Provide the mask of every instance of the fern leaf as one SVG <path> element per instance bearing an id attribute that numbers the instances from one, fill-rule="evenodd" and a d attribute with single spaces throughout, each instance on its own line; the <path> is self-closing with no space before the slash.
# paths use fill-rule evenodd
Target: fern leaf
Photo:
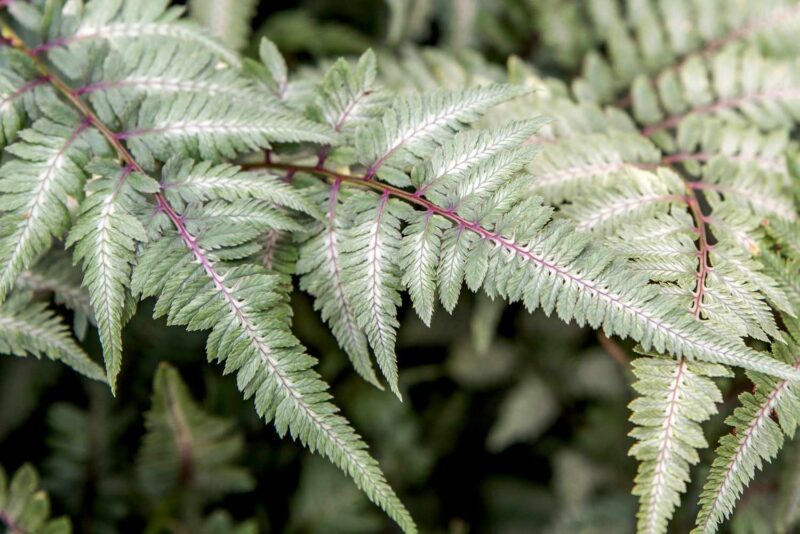
<path id="1" fill-rule="evenodd" d="M 279 109 L 269 112 L 258 112 L 235 101 L 213 99 L 196 94 L 180 94 L 166 99 L 146 100 L 139 111 L 137 122 L 126 132 L 119 134 L 118 138 L 126 140 L 137 160 L 148 162 L 153 158 L 166 160 L 175 154 L 214 160 L 220 157 L 232 158 L 241 153 L 269 148 L 272 142 L 332 142 L 333 138 L 327 128 Z"/>
<path id="2" fill-rule="evenodd" d="M 700 460 L 696 450 L 707 446 L 700 424 L 716 412 L 716 404 L 722 401 L 722 394 L 710 378 L 731 375 L 725 368 L 719 365 L 651 357 L 642 357 L 633 362 L 634 373 L 638 380 L 633 387 L 640 396 L 630 403 L 631 420 L 636 426 L 629 434 L 638 441 L 629 452 L 640 461 L 633 494 L 639 495 L 638 532 L 653 534 L 664 531 L 690 479 L 689 469 Z"/>
<path id="3" fill-rule="evenodd" d="M 334 183 L 326 197 L 328 204 L 327 216 L 324 230 L 310 238 L 300 249 L 297 272 L 302 275 L 300 287 L 315 297 L 315 306 L 321 313 L 322 319 L 329 323 L 332 332 L 341 346 L 348 355 L 356 371 L 366 380 L 377 387 L 382 388 L 373 368 L 365 335 L 356 318 L 354 304 L 345 288 L 345 280 L 343 270 L 342 243 L 345 238 L 345 230 L 337 213 L 342 206 L 340 184 Z"/>
<path id="4" fill-rule="evenodd" d="M 156 500 L 168 497 L 171 492 L 184 487 L 205 500 L 228 493 L 251 491 L 255 482 L 246 470 L 236 465 L 241 456 L 244 444 L 242 435 L 234 429 L 234 421 L 208 414 L 199 407 L 175 369 L 162 362 L 155 374 L 151 409 L 145 414 L 146 432 L 137 458 L 136 469 L 141 486 L 150 497 Z"/>
<path id="5" fill-rule="evenodd" d="M 231 265 L 216 258 L 221 252 L 208 253 L 205 248 L 205 240 L 213 238 L 213 233 L 197 236 L 191 235 L 169 204 L 162 203 L 162 208 L 178 230 L 178 235 L 166 235 L 146 246 L 134 273 L 132 286 L 136 294 L 141 296 L 158 295 L 155 314 L 167 315 L 171 324 L 185 324 L 190 329 L 213 329 L 207 344 L 208 359 L 225 362 L 225 372 L 237 372 L 237 383 L 247 397 L 254 396 L 258 413 L 274 424 L 280 436 L 289 433 L 313 451 L 318 451 L 350 475 L 362 490 L 406 531 L 415 531 L 412 520 L 386 482 L 376 463 L 367 453 L 364 444 L 332 404 L 325 385 L 311 368 L 316 361 L 306 354 L 289 330 L 284 278 L 251 264 Z"/>
<path id="6" fill-rule="evenodd" d="M 184 20 L 177 20 L 183 10 L 177 7 L 167 7 L 167 3 L 157 0 L 144 0 L 132 4 L 123 0 L 111 0 L 107 2 L 88 2 L 77 15 L 78 23 L 76 27 L 73 21 L 68 19 L 61 36 L 39 46 L 35 51 L 39 53 L 49 52 L 51 59 L 58 61 L 64 46 L 68 55 L 77 56 L 87 53 L 86 46 L 98 42 L 106 42 L 113 50 L 120 50 L 138 39 L 152 39 L 181 42 L 208 50 L 233 67 L 240 67 L 240 58 L 194 23 Z"/>
<path id="7" fill-rule="evenodd" d="M 340 59 L 328 71 L 318 86 L 316 104 L 316 109 L 322 120 L 336 132 L 351 134 L 367 121 L 379 116 L 386 99 L 375 89 L 376 61 L 373 51 L 368 50 L 359 59 L 354 69 L 345 59 Z"/>
<path id="8" fill-rule="evenodd" d="M 462 92 L 438 93 L 423 96 L 399 99 L 384 115 L 380 121 L 361 127 L 356 134 L 356 148 L 364 164 L 368 165 L 368 176 L 376 173 L 385 179 L 393 169 L 420 162 L 421 158 L 429 155 L 435 146 L 450 137 L 463 123 L 475 120 L 480 114 L 502 102 L 525 93 L 525 89 L 513 86 L 490 86 L 467 89 Z M 396 185 L 408 185 L 407 177 Z M 398 174 L 392 173 L 396 181 Z"/>
<path id="9" fill-rule="evenodd" d="M 254 100 L 253 105 L 265 109 L 275 103 L 273 99 L 263 98 L 255 92 L 246 78 L 233 69 L 217 69 L 218 58 L 206 50 L 178 42 L 167 41 L 155 46 L 149 42 L 137 42 L 125 47 L 124 53 L 112 53 L 108 55 L 101 68 L 92 69 L 92 79 L 75 90 L 77 95 L 87 95 L 99 116 L 125 116 L 127 103 L 132 99 L 144 96 L 165 98 L 176 93 L 188 93 L 204 95 L 209 98 L 226 98 L 240 100 Z"/>
<path id="10" fill-rule="evenodd" d="M 163 169 L 165 194 L 173 202 L 179 199 L 185 202 L 193 203 L 216 199 L 231 201 L 238 199 L 255 199 L 272 203 L 317 216 L 318 210 L 297 189 L 273 176 L 264 173 L 244 172 L 238 167 L 227 164 L 215 165 L 207 161 L 195 162 L 178 158 L 171 158 Z"/>
<path id="11" fill-rule="evenodd" d="M 38 358 L 44 355 L 53 360 L 61 361 L 87 377 L 105 382 L 105 374 L 101 368 L 89 358 L 70 336 L 67 328 L 53 312 L 47 309 L 45 304 L 32 302 L 28 295 L 15 293 L 0 306 L 0 352 L 20 356 L 32 355 Z"/>
<path id="12" fill-rule="evenodd" d="M 399 262 L 402 274 L 402 285 L 407 288 L 416 312 L 426 325 L 430 325 L 436 298 L 436 273 L 439 262 L 442 231 L 449 226 L 446 220 L 429 211 L 415 213 L 409 217 L 407 226 L 403 230 L 404 237 L 401 246 Z"/>
<path id="13" fill-rule="evenodd" d="M 66 245 L 75 247 L 75 261 L 81 261 L 84 273 L 84 286 L 88 289 L 101 340 L 109 384 L 114 392 L 122 360 L 122 330 L 132 265 L 135 261 L 135 246 L 147 240 L 146 230 L 133 213 L 144 203 L 143 194 L 159 192 L 159 184 L 147 176 L 132 172 L 130 167 L 120 168 L 114 162 L 92 162 L 88 170 L 100 177 L 87 184 L 88 193 L 81 209 L 81 214 L 69 234 Z"/>
<path id="14" fill-rule="evenodd" d="M 700 498 L 700 510 L 694 532 L 715 533 L 720 523 L 732 513 L 734 505 L 750 481 L 754 478 L 756 470 L 774 458 L 784 443 L 784 436 L 793 437 L 798 424 L 797 414 L 800 402 L 794 381 L 750 373 L 755 389 L 753 393 L 746 392 L 738 396 L 741 404 L 725 422 L 734 427 L 734 433 L 723 436 L 717 449 L 716 455 Z M 793 337 L 789 345 L 773 344 L 773 354 L 776 360 L 798 368 L 800 363 L 796 358 L 798 325 L 796 321 L 787 319 Z M 773 421 L 773 414 L 777 416 Z"/>
<path id="15" fill-rule="evenodd" d="M 352 226 L 342 240 L 342 276 L 344 280 L 344 290 L 353 306 L 354 316 L 360 328 L 364 330 L 371 346 L 375 353 L 378 364 L 392 391 L 400 398 L 396 360 L 394 349 L 397 328 L 396 309 L 400 303 L 399 287 L 400 277 L 392 258 L 397 255 L 400 242 L 400 228 L 403 204 L 384 195 L 379 198 L 369 195 L 353 195 L 343 209 L 353 217 Z"/>
<path id="16" fill-rule="evenodd" d="M 65 517 L 50 519 L 51 510 L 49 496 L 39 488 L 39 477 L 31 464 L 26 464 L 19 468 L 9 482 L 4 470 L 0 466 L 0 522 L 8 531 L 13 533 L 22 532 L 34 534 L 68 534 L 72 531 L 70 521 Z"/>
<path id="17" fill-rule="evenodd" d="M 50 118 L 43 118 L 36 122 L 33 127 L 20 133 L 21 140 L 6 149 L 17 158 L 5 163 L 0 169 L 0 190 L 4 195 L 3 229 L 0 239 L 0 297 L 7 295 L 20 273 L 31 265 L 34 259 L 49 248 L 53 237 L 61 237 L 68 227 L 70 216 L 68 198 L 80 198 L 83 181 L 85 177 L 83 169 L 88 160 L 89 149 L 86 143 L 89 133 L 87 121 L 82 122 L 67 108 L 61 108 Z"/>

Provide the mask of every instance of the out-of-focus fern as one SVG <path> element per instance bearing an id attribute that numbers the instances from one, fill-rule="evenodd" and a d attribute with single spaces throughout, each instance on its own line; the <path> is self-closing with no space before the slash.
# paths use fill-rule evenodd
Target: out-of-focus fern
<path id="1" fill-rule="evenodd" d="M 39 477 L 31 464 L 25 464 L 9 479 L 2 467 L 0 467 L 0 524 L 11 534 L 21 534 L 25 533 L 40 534 L 69 534 L 72 530 L 70 522 L 66 517 L 50 518 L 50 501 L 48 495 L 39 488 Z"/>
<path id="2" fill-rule="evenodd" d="M 146 431 L 137 461 L 137 471 L 142 490 L 155 501 L 166 498 L 175 491 L 186 491 L 195 499 L 205 500 L 222 494 L 252 490 L 254 482 L 248 473 L 235 464 L 242 452 L 243 440 L 241 435 L 233 431 L 233 421 L 207 414 L 194 400 L 176 370 L 166 364 L 161 364 L 155 375 L 151 410 L 145 415 Z"/>

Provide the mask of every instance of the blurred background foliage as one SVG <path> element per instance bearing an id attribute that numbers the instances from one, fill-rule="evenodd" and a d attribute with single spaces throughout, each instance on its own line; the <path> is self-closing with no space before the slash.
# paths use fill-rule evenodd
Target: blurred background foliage
<path id="1" fill-rule="evenodd" d="M 304 294 L 294 294 L 295 331 L 320 362 L 319 371 L 333 387 L 334 399 L 364 437 L 423 532 L 481 532 L 632 533 L 637 501 L 629 494 L 637 466 L 627 455 L 632 346 L 614 343 L 592 332 L 477 295 L 464 295 L 452 316 L 439 310 L 429 330 L 404 303 L 398 347 L 404 402 L 363 382 L 353 371 Z M 118 397 L 52 362 L 5 357 L 0 360 L 0 459 L 10 474 L 28 461 L 38 468 L 41 486 L 49 493 L 53 514 L 70 516 L 76 532 L 219 533 L 279 532 L 326 533 L 393 532 L 395 527 L 332 465 L 279 437 L 255 415 L 251 401 L 242 399 L 233 380 L 204 363 L 204 334 L 194 334 L 152 319 L 152 303 L 143 304 L 125 332 L 126 364 L 120 377 Z M 278 0 L 258 3 L 249 44 L 266 35 L 275 42 L 295 69 L 373 48 L 385 55 L 407 56 L 415 45 L 432 46 L 463 54 L 472 49 L 501 68 L 510 54 L 534 61 L 544 73 L 569 79 L 579 71 L 583 54 L 598 42 L 587 23 L 587 3 L 577 0 Z M 738 533 L 770 532 L 775 512 L 794 513 L 800 494 L 781 488 L 798 488 L 800 448 L 795 445 L 748 489 L 733 521 L 722 528 Z M 708 430 L 710 444 L 726 431 L 722 421 L 748 382 L 739 376 L 722 384 L 725 402 Z M 687 532 L 697 510 L 685 505 L 672 525 L 674 532 Z M 85 346 L 99 360 L 100 346 L 91 328 Z M 697 481 L 682 502 L 695 503 L 700 489 Z M 76 329 L 85 328 L 85 317 L 76 317 Z M 712 449 L 706 449 L 702 464 L 708 465 Z"/>

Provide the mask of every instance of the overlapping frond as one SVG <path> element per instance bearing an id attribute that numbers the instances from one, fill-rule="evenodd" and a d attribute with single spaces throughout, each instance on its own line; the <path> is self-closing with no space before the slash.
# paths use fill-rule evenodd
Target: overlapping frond
<path id="1" fill-rule="evenodd" d="M 621 5 L 614 1 L 590 2 L 588 13 L 597 40 L 605 46 L 606 53 L 590 52 L 584 60 L 582 78 L 576 82 L 576 92 L 590 98 L 608 102 L 640 75 L 655 76 L 682 71 L 691 55 L 712 56 L 724 47 L 735 44 L 747 44 L 766 54 L 789 56 L 797 49 L 792 36 L 800 26 L 800 7 L 792 0 L 769 0 L 762 2 L 744 2 L 731 11 L 724 0 L 649 0 Z"/>
<path id="2" fill-rule="evenodd" d="M 91 135 L 87 124 L 77 114 L 55 101 L 52 112 L 48 117 L 40 119 L 30 128 L 19 133 L 20 140 L 5 149 L 15 157 L 0 167 L 0 190 L 4 197 L 0 242 L 0 295 L 5 296 L 12 287 L 20 273 L 29 267 L 36 258 L 50 247 L 53 239 L 62 237 L 70 223 L 69 199 L 81 198 L 85 173 L 84 168 L 91 155 L 87 137 Z"/>
<path id="3" fill-rule="evenodd" d="M 311 368 L 316 361 L 306 353 L 289 329 L 290 310 L 286 301 L 286 284 L 281 275 L 270 274 L 262 267 L 252 264 L 234 264 L 224 261 L 226 249 L 208 251 L 206 243 L 214 240 L 214 228 L 208 228 L 206 233 L 193 236 L 183 227 L 179 227 L 179 234 L 171 233 L 147 245 L 134 272 L 133 289 L 140 296 L 158 295 L 155 314 L 167 316 L 170 323 L 186 325 L 191 330 L 212 329 L 207 345 L 209 359 L 225 363 L 225 373 L 236 373 L 238 386 L 247 397 L 254 397 L 258 413 L 273 423 L 281 436 L 288 433 L 307 447 L 327 457 L 355 480 L 361 489 L 407 531 L 415 530 L 409 515 L 390 488 L 359 437 L 331 403 L 326 385 Z"/>
<path id="4" fill-rule="evenodd" d="M 74 246 L 75 261 L 81 261 L 84 274 L 83 285 L 88 289 L 103 348 L 108 381 L 113 391 L 121 367 L 122 351 L 121 332 L 126 314 L 130 315 L 131 311 L 124 308 L 133 306 L 128 299 L 132 265 L 135 261 L 135 251 L 137 244 L 147 240 L 146 230 L 135 214 L 146 202 L 144 194 L 157 192 L 160 186 L 149 177 L 135 172 L 129 167 L 121 167 L 114 162 L 100 160 L 92 163 L 87 170 L 96 176 L 87 186 L 87 195 L 81 207 L 81 212 L 66 241 L 66 246 Z"/>
<path id="5" fill-rule="evenodd" d="M 219 42 L 197 24 L 180 18 L 184 9 L 176 6 L 169 7 L 168 3 L 161 0 L 144 0 L 136 2 L 128 2 L 124 0 L 111 0 L 100 2 L 88 2 L 84 5 L 80 3 L 74 13 L 64 14 L 60 27 L 56 28 L 57 34 L 34 49 L 37 54 L 46 53 L 57 60 L 65 49 L 69 55 L 83 55 L 83 60 L 73 65 L 79 65 L 88 58 L 87 49 L 99 43 L 105 43 L 112 49 L 121 50 L 136 41 L 143 39 L 153 39 L 161 41 L 175 41 L 206 49 L 216 55 L 231 66 L 238 67 L 241 62 L 238 56 Z"/>

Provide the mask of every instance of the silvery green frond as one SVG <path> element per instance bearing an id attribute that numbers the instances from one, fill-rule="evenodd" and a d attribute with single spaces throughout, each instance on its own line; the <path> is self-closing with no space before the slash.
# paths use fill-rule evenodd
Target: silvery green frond
<path id="1" fill-rule="evenodd" d="M 314 305 L 319 310 L 323 320 L 328 323 L 339 344 L 349 357 L 356 371 L 366 380 L 377 387 L 382 388 L 373 368 L 366 336 L 356 317 L 355 308 L 351 293 L 346 290 L 342 245 L 350 224 L 348 220 L 350 214 L 342 215 L 342 197 L 348 193 L 342 190 L 341 184 L 333 184 L 329 191 L 324 191 L 319 195 L 327 210 L 323 230 L 313 234 L 300 248 L 296 272 L 301 275 L 300 288 L 308 292 L 315 298 Z"/>
<path id="2" fill-rule="evenodd" d="M 635 426 L 630 435 L 638 441 L 628 452 L 640 462 L 633 493 L 639 497 L 638 531 L 642 533 L 664 532 L 690 480 L 690 467 L 700 461 L 697 450 L 708 446 L 700 424 L 717 412 L 716 404 L 722 402 L 722 395 L 711 378 L 731 376 L 730 372 L 723 366 L 679 359 L 645 356 L 632 361 L 636 381 L 633 386 L 639 396 L 630 403 L 631 421 Z"/>
<path id="3" fill-rule="evenodd" d="M 342 209 L 352 217 L 351 226 L 343 233 L 341 241 L 341 273 L 344 292 L 352 306 L 353 315 L 358 326 L 365 333 L 380 368 L 392 391 L 400 398 L 395 351 L 396 331 L 399 324 L 396 318 L 397 308 L 400 304 L 400 274 L 394 259 L 398 255 L 401 238 L 400 225 L 406 206 L 398 200 L 369 193 L 350 195 Z"/>
<path id="4" fill-rule="evenodd" d="M 81 262 L 84 274 L 83 285 L 88 289 L 101 340 L 109 384 L 114 392 L 122 360 L 122 341 L 121 332 L 125 319 L 132 266 L 135 262 L 135 251 L 137 244 L 147 240 L 146 230 L 135 214 L 146 201 L 143 195 L 159 191 L 159 184 L 150 177 L 135 172 L 129 167 L 122 168 L 113 161 L 95 161 L 86 168 L 95 176 L 86 186 L 86 197 L 82 204 L 80 213 L 66 240 L 66 245 L 74 248 L 74 262 Z"/>
<path id="5" fill-rule="evenodd" d="M 60 105 L 53 108 L 49 116 L 38 120 L 32 127 L 20 132 L 19 140 L 5 149 L 15 158 L 6 161 L 0 168 L 0 190 L 4 198 L 0 240 L 0 298 L 5 297 L 21 272 L 29 267 L 36 258 L 50 247 L 53 238 L 61 238 L 69 227 L 72 209 L 69 199 L 81 199 L 85 173 L 84 168 L 90 157 L 89 137 L 93 135 L 87 124 L 68 108 Z"/>
<path id="6" fill-rule="evenodd" d="M 749 48 L 743 50 L 732 47 L 706 60 L 699 56 L 693 56 L 684 63 L 679 74 L 669 71 L 663 74 L 655 88 L 648 79 L 641 77 L 634 83 L 632 92 L 633 104 L 633 113 L 636 119 L 648 127 L 643 131 L 648 135 L 662 135 L 664 128 L 688 117 L 709 115 L 727 118 L 735 123 L 752 124 L 763 130 L 792 126 L 800 116 L 798 93 L 800 89 L 800 70 L 793 64 L 768 58 Z"/>
<path id="7" fill-rule="evenodd" d="M 38 475 L 31 464 L 24 464 L 14 473 L 10 481 L 4 469 L 0 466 L 0 523 L 11 532 L 22 532 L 34 534 L 69 534 L 73 531 L 68 517 L 50 518 L 51 510 L 49 496 L 40 489 L 40 483 Z"/>
<path id="8" fill-rule="evenodd" d="M 211 227 L 207 234 L 193 236 L 183 229 L 180 235 L 168 234 L 147 244 L 134 271 L 132 287 L 139 296 L 158 295 L 155 315 L 167 315 L 169 324 L 184 324 L 191 330 L 212 329 L 207 344 L 208 359 L 224 363 L 226 373 L 236 373 L 238 386 L 248 398 L 253 396 L 258 413 L 273 423 L 281 436 L 289 434 L 310 449 L 324 455 L 351 477 L 362 490 L 406 531 L 416 531 L 413 522 L 405 509 L 386 482 L 375 461 L 366 451 L 366 446 L 330 401 L 327 386 L 311 368 L 316 360 L 308 355 L 290 331 L 286 280 L 253 264 L 230 264 L 218 258 L 222 253 L 206 251 L 206 241 L 215 239 Z"/>
<path id="9" fill-rule="evenodd" d="M 601 133 L 589 133 L 581 135 L 566 135 L 563 141 L 542 145 L 540 154 L 528 165 L 528 172 L 532 175 L 531 188 L 532 193 L 541 196 L 549 202 L 559 203 L 583 192 L 588 185 L 598 187 L 626 181 L 618 178 L 624 175 L 623 171 L 640 166 L 659 163 L 660 153 L 651 142 L 634 133 L 616 131 Z"/>
<path id="10" fill-rule="evenodd" d="M 437 145 L 442 143 L 457 131 L 464 128 L 465 123 L 474 121 L 487 110 L 503 102 L 527 92 L 523 87 L 493 85 L 450 92 L 438 92 L 399 98 L 384 114 L 381 120 L 363 126 L 356 132 L 356 149 L 363 163 L 369 167 L 368 175 L 376 173 L 383 178 L 391 177 L 401 185 L 408 185 L 408 178 L 402 178 L 396 170 L 418 163 L 430 155 Z"/>
<path id="11" fill-rule="evenodd" d="M 119 51 L 139 40 L 148 39 L 154 42 L 177 42 L 204 49 L 214 54 L 232 67 L 240 66 L 241 61 L 238 55 L 216 40 L 209 32 L 193 22 L 180 18 L 184 9 L 176 6 L 168 8 L 168 3 L 160 0 L 144 0 L 133 2 L 121 0 L 79 3 L 75 13 L 66 14 L 61 18 L 59 26 L 52 28 L 48 40 L 38 48 L 45 53 L 60 67 L 66 67 L 68 72 L 73 72 L 90 57 L 90 48 L 102 44 Z"/>
<path id="12" fill-rule="evenodd" d="M 34 302 L 26 293 L 14 293 L 0 307 L 0 353 L 8 354 L 22 357 L 30 355 L 40 359 L 43 355 L 53 360 L 61 361 L 87 377 L 105 382 L 105 371 L 90 359 L 69 334 L 69 329 L 55 313 L 47 309 L 46 303 Z"/>
<path id="13" fill-rule="evenodd" d="M 182 201 L 188 203 L 218 199 L 230 202 L 239 199 L 254 199 L 289 208 L 309 214 L 318 215 L 319 211 L 300 191 L 276 177 L 267 173 L 252 171 L 244 171 L 235 165 L 225 164 L 217 164 L 207 161 L 196 161 L 171 158 L 162 169 L 164 193 L 171 202 Z"/>
<path id="14" fill-rule="evenodd" d="M 212 34 L 225 43 L 230 48 L 236 50 L 242 49 L 248 41 L 250 30 L 250 23 L 256 12 L 257 0 L 190 0 L 189 5 L 190 13 L 193 18 L 210 30 Z"/>
<path id="15" fill-rule="evenodd" d="M 127 46 L 123 52 L 113 52 L 106 55 L 101 65 L 91 69 L 90 77 L 77 92 L 87 96 L 100 117 L 125 116 L 131 100 L 141 97 L 164 98 L 177 93 L 194 93 L 212 97 L 246 100 L 257 106 L 268 106 L 271 100 L 254 91 L 246 77 L 234 69 L 217 69 L 218 60 L 215 55 L 202 48 L 179 42 L 154 42 L 142 40 Z"/>
<path id="16" fill-rule="evenodd" d="M 580 31 L 586 32 L 586 24 L 595 31 L 598 39 L 605 47 L 605 53 L 590 52 L 583 69 L 579 87 L 586 97 L 606 102 L 611 101 L 617 89 L 626 89 L 638 74 L 656 75 L 676 71 L 682 59 L 694 53 L 711 56 L 726 44 L 747 44 L 766 54 L 787 56 L 798 49 L 793 37 L 800 26 L 800 11 L 793 0 L 769 0 L 738 5 L 734 13 L 729 10 L 730 5 L 723 0 L 647 0 L 636 4 L 636 9 L 623 9 L 615 2 L 593 2 L 589 10 L 589 21 L 581 21 Z"/>
<path id="17" fill-rule="evenodd" d="M 671 211 L 673 204 L 684 204 L 685 190 L 683 182 L 675 173 L 665 168 L 658 169 L 655 173 L 632 166 L 626 166 L 617 171 L 612 179 L 614 185 L 582 185 L 582 194 L 578 195 L 579 201 L 564 205 L 563 212 L 576 226 L 580 230 L 608 236 L 612 236 L 628 227 L 635 227 L 642 221 L 649 220 L 662 213 Z"/>
<path id="18" fill-rule="evenodd" d="M 415 212 L 407 219 L 407 224 L 403 231 L 404 236 L 400 249 L 399 265 L 402 273 L 402 285 L 408 289 L 411 300 L 418 315 L 426 325 L 430 326 L 436 300 L 436 287 L 437 271 L 440 261 L 442 232 L 451 225 L 445 219 L 430 212 Z"/>
<path id="19" fill-rule="evenodd" d="M 352 135 L 356 129 L 370 120 L 377 119 L 383 111 L 387 99 L 375 85 L 376 71 L 376 60 L 373 52 L 369 50 L 362 55 L 354 66 L 343 59 L 339 59 L 327 72 L 318 86 L 315 111 L 323 122 L 329 125 L 334 131 Z"/>
<path id="20" fill-rule="evenodd" d="M 723 436 L 716 451 L 716 455 L 699 501 L 700 507 L 695 532 L 702 533 L 716 532 L 720 523 L 729 517 L 737 500 L 763 464 L 772 460 L 783 446 L 784 436 L 792 438 L 797 428 L 800 400 L 795 382 L 755 373 L 748 373 L 755 386 L 755 391 L 742 393 L 739 397 L 740 405 L 726 421 L 735 430 L 730 434 Z M 785 318 L 792 338 L 787 345 L 773 343 L 773 355 L 776 360 L 798 368 L 800 362 L 797 357 L 798 341 L 796 336 L 800 331 L 796 320 Z"/>
<path id="21" fill-rule="evenodd" d="M 18 132 L 28 124 L 29 117 L 29 111 L 37 108 L 36 104 L 40 99 L 44 100 L 42 93 L 52 93 L 51 89 L 32 64 L 31 60 L 16 50 L 6 48 L 0 54 L 0 146 L 4 147 L 14 141 Z"/>
<path id="22" fill-rule="evenodd" d="M 237 465 L 241 459 L 244 447 L 243 434 L 235 428 L 235 421 L 207 413 L 197 403 L 175 368 L 163 362 L 155 373 L 150 411 L 145 414 L 145 432 L 136 462 L 136 473 L 142 488 L 153 501 L 166 498 L 174 491 L 185 488 L 203 500 L 224 494 L 251 491 L 256 483 L 245 469 Z"/>
<path id="23" fill-rule="evenodd" d="M 784 258 L 780 255 L 770 251 L 764 251 L 759 258 L 764 268 L 764 272 L 777 284 L 778 289 L 789 302 L 792 310 L 800 310 L 800 281 L 796 278 L 796 274 L 800 269 L 797 265 L 796 260 Z"/>
<path id="24" fill-rule="evenodd" d="M 278 107 L 268 111 L 249 106 L 240 101 L 223 98 L 216 98 L 196 93 L 180 93 L 169 97 L 143 100 L 135 121 L 120 138 L 127 141 L 135 157 L 146 163 L 154 159 L 166 160 L 175 155 L 215 160 L 222 158 L 233 158 L 239 154 L 269 148 L 273 142 L 307 142 L 328 143 L 333 141 L 334 137 L 329 129 Z"/>
<path id="25" fill-rule="evenodd" d="M 544 121 L 541 117 L 524 121 L 516 121 L 493 130 L 469 130 L 458 133 L 449 141 L 441 145 L 427 159 L 412 170 L 411 179 L 414 186 L 441 202 L 461 182 L 468 181 L 465 170 L 487 162 L 498 155 L 523 144 L 534 135 Z"/>

